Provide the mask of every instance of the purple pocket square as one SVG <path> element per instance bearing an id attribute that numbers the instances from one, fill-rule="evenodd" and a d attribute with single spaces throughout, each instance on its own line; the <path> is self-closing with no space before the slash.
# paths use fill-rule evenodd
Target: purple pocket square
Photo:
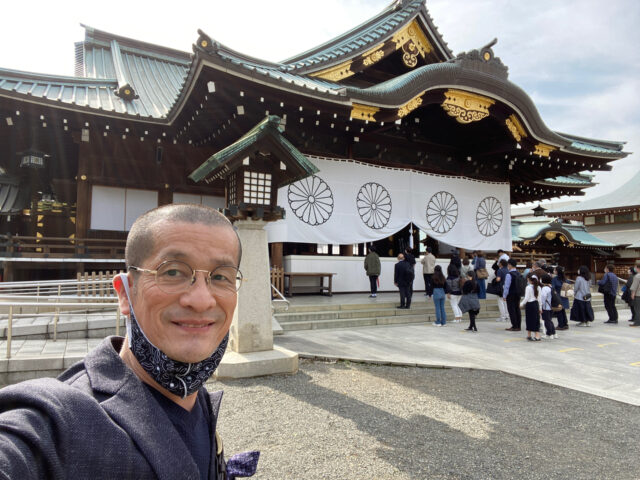
<path id="1" fill-rule="evenodd" d="M 237 477 L 249 477 L 254 475 L 257 469 L 258 459 L 259 461 L 260 452 L 256 451 L 250 451 L 237 454 L 234 455 L 229 458 L 226 463 L 227 475 L 229 480 L 233 480 Z"/>

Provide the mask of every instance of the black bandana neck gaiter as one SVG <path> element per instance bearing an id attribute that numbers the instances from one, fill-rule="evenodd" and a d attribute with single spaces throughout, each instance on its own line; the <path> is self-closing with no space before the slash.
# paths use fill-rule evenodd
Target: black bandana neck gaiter
<path id="1" fill-rule="evenodd" d="M 187 363 L 171 359 L 163 352 L 149 341 L 136 320 L 129 294 L 128 280 L 125 274 L 121 274 L 127 296 L 129 300 L 130 314 L 126 322 L 127 335 L 130 349 L 140 365 L 157 383 L 170 392 L 184 398 L 196 392 L 212 375 L 220 363 L 225 352 L 229 337 L 228 332 L 215 350 L 209 357 L 197 363 Z"/>

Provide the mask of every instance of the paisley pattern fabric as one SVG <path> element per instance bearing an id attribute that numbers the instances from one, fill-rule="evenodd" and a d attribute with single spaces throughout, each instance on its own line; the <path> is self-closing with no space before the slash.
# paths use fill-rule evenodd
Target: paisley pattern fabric
<path id="1" fill-rule="evenodd" d="M 151 343 L 139 326 L 132 309 L 127 326 L 127 332 L 130 339 L 130 349 L 144 370 L 165 389 L 174 394 L 184 398 L 196 392 L 211 376 L 219 365 L 224 354 L 228 343 L 229 334 L 227 334 L 211 356 L 198 363 L 187 363 L 171 359 L 163 352 Z"/>

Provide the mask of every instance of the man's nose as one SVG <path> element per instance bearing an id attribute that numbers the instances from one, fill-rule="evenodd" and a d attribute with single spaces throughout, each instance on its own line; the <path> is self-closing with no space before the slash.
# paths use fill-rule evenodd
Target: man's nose
<path id="1" fill-rule="evenodd" d="M 201 312 L 213 308 L 217 303 L 209 285 L 210 281 L 208 274 L 209 273 L 196 271 L 195 274 L 195 281 L 191 286 L 181 297 L 180 303 L 184 306 L 189 307 L 196 311 Z"/>

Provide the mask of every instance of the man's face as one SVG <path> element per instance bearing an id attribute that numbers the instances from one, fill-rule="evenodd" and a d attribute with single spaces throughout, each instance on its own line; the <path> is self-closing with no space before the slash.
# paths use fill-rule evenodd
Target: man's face
<path id="1" fill-rule="evenodd" d="M 237 294 L 213 295 L 204 278 L 205 274 L 198 271 L 195 284 L 182 293 L 168 294 L 159 289 L 152 274 L 138 274 L 132 289 L 132 302 L 137 321 L 149 340 L 172 359 L 190 363 L 202 361 L 212 354 L 229 330 L 237 300 Z M 155 248 L 139 267 L 154 270 L 165 260 L 178 260 L 188 264 L 194 269 L 211 271 L 221 265 L 237 265 L 239 250 L 237 238 L 231 227 L 167 221 L 156 224 L 154 235 Z M 123 303 L 121 294 L 121 309 L 124 314 L 128 314 L 128 306 Z"/>

